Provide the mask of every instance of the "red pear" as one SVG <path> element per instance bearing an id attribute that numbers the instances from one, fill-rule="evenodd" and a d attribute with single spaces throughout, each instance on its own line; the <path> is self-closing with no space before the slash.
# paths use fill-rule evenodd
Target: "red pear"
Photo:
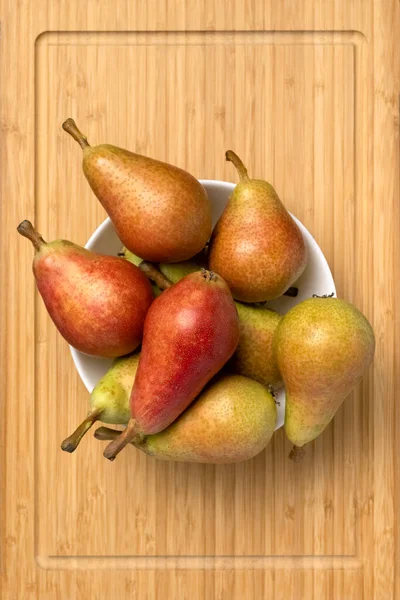
<path id="1" fill-rule="evenodd" d="M 128 442 L 146 435 L 158 433 L 170 425 L 196 397 L 207 383 L 231 357 L 237 346 L 239 338 L 239 323 L 237 311 L 228 286 L 217 274 L 203 270 L 188 275 L 164 292 L 153 303 L 146 317 L 140 361 L 131 397 L 131 420 L 123 433 L 106 448 L 104 455 L 112 460 Z"/>
<path id="2" fill-rule="evenodd" d="M 18 232 L 31 241 L 35 249 L 33 264 L 33 270 L 38 289 L 43 299 L 49 314 L 61 334 L 69 344 L 84 353 L 102 357 L 117 357 L 133 352 L 141 342 L 145 317 L 153 298 L 151 287 L 147 278 L 141 270 L 124 259 L 98 254 L 65 240 L 57 240 L 47 244 L 29 221 L 23 221 L 18 227 Z"/>

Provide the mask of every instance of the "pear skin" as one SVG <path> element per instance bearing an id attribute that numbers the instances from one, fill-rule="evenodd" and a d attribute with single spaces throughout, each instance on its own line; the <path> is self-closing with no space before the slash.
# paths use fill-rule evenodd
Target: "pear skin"
<path id="1" fill-rule="evenodd" d="M 104 454 L 106 458 L 113 460 L 126 444 L 136 437 L 157 433 L 170 425 L 199 394 L 204 387 L 232 356 L 237 346 L 239 338 L 239 322 L 236 308 L 227 284 L 216 274 L 203 270 L 186 276 L 155 299 L 146 317 L 140 361 L 131 397 L 131 420 L 122 435 L 107 447 Z"/>
<path id="2" fill-rule="evenodd" d="M 130 411 L 129 404 L 130 396 L 139 361 L 139 353 L 116 359 L 106 374 L 102 377 L 93 390 L 90 397 L 90 410 L 87 416 L 84 420 L 72 434 L 62 442 L 61 446 L 62 450 L 72 453 L 76 449 L 83 437 L 96 421 L 100 421 L 111 424 L 127 424 L 130 418 Z"/>
<path id="3" fill-rule="evenodd" d="M 206 387 L 195 402 L 174 422 L 162 432 L 147 436 L 135 444 L 140 450 L 157 459 L 172 461 L 204 463 L 232 463 L 247 460 L 255 456 L 265 448 L 273 434 L 276 422 L 276 405 L 271 393 L 262 385 L 248 378 L 237 375 L 225 375 L 214 380 Z M 94 435 L 99 439 L 113 439 L 120 433 L 106 428 L 100 428 Z"/>
<path id="4" fill-rule="evenodd" d="M 164 276 L 166 277 L 174 284 L 181 280 L 181 279 L 187 275 L 195 272 L 201 270 L 202 266 L 201 266 L 192 260 L 187 261 L 183 261 L 178 263 L 163 263 L 159 264 L 159 269 Z"/>
<path id="5" fill-rule="evenodd" d="M 249 303 L 260 302 L 273 299 L 283 295 L 300 276 L 304 270 L 307 262 L 307 249 L 299 228 L 280 200 L 273 187 L 266 181 L 250 179 L 243 164 L 234 152 L 228 150 L 226 158 L 234 163 L 240 175 L 240 181 L 235 188 L 213 232 L 209 247 L 209 267 L 220 275 L 227 282 L 235 299 Z"/>
<path id="6" fill-rule="evenodd" d="M 176 263 L 161 263 L 157 266 L 163 275 L 174 284 L 181 280 L 184 277 L 189 274 L 200 270 L 203 268 L 208 269 L 207 256 L 204 248 L 203 251 L 196 255 L 191 260 L 183 261 Z"/>
<path id="7" fill-rule="evenodd" d="M 33 264 L 33 270 L 37 286 L 50 316 L 61 334 L 71 346 L 86 354 L 102 357 L 115 357 L 125 355 L 135 350 L 141 342 L 145 317 L 153 299 L 150 283 L 144 273 L 135 266 L 121 258 L 97 254 L 64 239 L 46 243 L 29 221 L 23 221 L 18 227 L 18 232 L 31 241 L 35 249 Z"/>
<path id="8" fill-rule="evenodd" d="M 375 347 L 375 340 L 372 327 L 362 313 L 351 304 L 336 298 L 321 298 L 315 297 L 302 302 L 290 310 L 281 320 L 274 338 L 274 350 L 278 367 L 283 379 L 286 391 L 285 431 L 288 438 L 296 448 L 300 448 L 318 437 L 330 422 L 345 398 L 360 381 L 373 358 Z M 295 450 L 291 456 L 295 461 L 301 458 L 301 454 Z"/>
<path id="9" fill-rule="evenodd" d="M 255 380 L 266 386 L 271 386 L 276 390 L 280 389 L 283 384 L 276 362 L 273 350 L 273 338 L 282 317 L 276 312 L 264 307 L 257 307 L 236 302 L 236 306 L 239 314 L 240 332 L 239 344 L 230 362 L 231 369 L 235 372 Z"/>
<path id="10" fill-rule="evenodd" d="M 128 249 L 145 260 L 156 262 L 176 262 L 191 258 L 203 248 L 211 234 L 211 205 L 204 187 L 191 175 L 185 171 L 172 165 L 107 144 L 90 146 L 85 136 L 80 132 L 72 119 L 67 119 L 62 127 L 81 145 L 83 153 L 83 171 L 92 189 L 111 219 L 121 241 Z"/>

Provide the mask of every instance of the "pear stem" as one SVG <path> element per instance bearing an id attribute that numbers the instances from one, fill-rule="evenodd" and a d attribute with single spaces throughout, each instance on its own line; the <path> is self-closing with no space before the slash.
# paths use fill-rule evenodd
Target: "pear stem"
<path id="1" fill-rule="evenodd" d="M 30 221 L 24 220 L 18 225 L 17 229 L 18 233 L 25 237 L 31 241 L 36 251 L 40 250 L 42 245 L 46 244 L 45 240 L 42 238 L 41 234 L 37 232 Z"/>
<path id="2" fill-rule="evenodd" d="M 90 412 L 85 419 L 77 428 L 72 434 L 63 441 L 61 445 L 61 449 L 67 452 L 71 453 L 75 451 L 83 437 L 96 421 L 100 419 L 102 411 L 98 409 Z"/>
<path id="3" fill-rule="evenodd" d="M 77 141 L 83 150 L 86 147 L 90 146 L 87 140 L 86 136 L 84 136 L 78 128 L 75 122 L 72 118 L 69 118 L 62 124 L 62 128 L 73 137 L 73 139 Z"/>
<path id="4" fill-rule="evenodd" d="M 100 426 L 94 433 L 95 438 L 101 441 L 116 440 L 122 432 L 108 427 Z M 136 435 L 133 440 L 128 443 L 139 449 L 144 449 L 145 441 L 147 436 L 140 436 Z"/>
<path id="5" fill-rule="evenodd" d="M 94 437 L 99 440 L 105 441 L 110 440 L 115 440 L 121 433 L 121 431 L 112 429 L 107 427 L 101 426 L 94 433 Z"/>
<path id="6" fill-rule="evenodd" d="M 146 261 L 142 261 L 139 265 L 139 267 L 146 275 L 150 279 L 162 290 L 165 290 L 172 286 L 173 284 L 169 279 L 162 274 L 156 266 L 151 263 Z"/>
<path id="7" fill-rule="evenodd" d="M 121 434 L 107 446 L 103 454 L 105 458 L 113 461 L 116 457 L 123 449 L 128 443 L 132 442 L 135 438 L 139 439 L 143 436 L 138 431 L 137 424 L 135 420 L 131 418 L 127 426 L 124 431 L 120 433 Z"/>
<path id="8" fill-rule="evenodd" d="M 238 157 L 236 153 L 231 150 L 228 150 L 225 154 L 225 156 L 226 160 L 232 162 L 236 169 L 239 175 L 241 181 L 245 181 L 250 179 L 249 178 L 247 170 L 240 158 Z"/>
<path id="9" fill-rule="evenodd" d="M 304 447 L 298 447 L 300 446 L 293 445 L 293 447 L 289 455 L 289 459 L 296 463 L 300 462 L 303 459 L 305 455 L 305 451 Z"/>

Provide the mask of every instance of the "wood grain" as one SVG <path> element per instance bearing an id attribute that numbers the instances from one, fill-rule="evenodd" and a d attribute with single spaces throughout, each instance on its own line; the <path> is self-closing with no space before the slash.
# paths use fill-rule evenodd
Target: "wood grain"
<path id="1" fill-rule="evenodd" d="M 399 417 L 395 394 L 399 384 L 399 315 L 395 300 L 399 290 L 399 49 L 399 4 L 395 0 L 277 3 L 178 0 L 154 2 L 87 2 L 84 12 L 79 2 L 21 2 L 13 6 L 0 1 L 1 37 L 1 242 L 2 246 L 1 349 L 3 372 L 0 584 L 2 598 L 208 598 L 395 599 L 400 593 L 398 566 L 398 471 Z M 108 141 L 177 164 L 200 178 L 235 180 L 231 167 L 224 162 L 224 152 L 229 146 L 241 153 L 253 175 L 270 179 L 289 208 L 313 233 L 332 267 L 339 294 L 362 309 L 374 325 L 377 337 L 377 354 L 372 371 L 339 412 L 330 428 L 312 445 L 302 466 L 287 461 L 288 445 L 281 430 L 264 453 L 244 465 L 215 466 L 161 464 L 129 448 L 113 465 L 103 460 L 101 444 L 88 435 L 75 455 L 62 454 L 58 444 L 86 412 L 88 396 L 74 369 L 68 348 L 53 327 L 34 288 L 31 270 L 32 250 L 14 231 L 23 218 L 34 219 L 45 238 L 64 237 L 83 244 L 105 216 L 81 174 L 79 148 L 59 127 L 66 117 L 73 115 L 92 143 Z"/>

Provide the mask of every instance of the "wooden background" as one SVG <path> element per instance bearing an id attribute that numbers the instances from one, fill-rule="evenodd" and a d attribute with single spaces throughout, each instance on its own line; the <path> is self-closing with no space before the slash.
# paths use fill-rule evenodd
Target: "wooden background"
<path id="1" fill-rule="evenodd" d="M 1 357 L 2 361 L 0 570 L 2 598 L 6 600 L 113 598 L 214 600 L 237 599 L 351 600 L 400 598 L 398 513 L 400 344 L 399 303 L 400 284 L 399 205 L 399 2 L 395 0 L 304 0 L 297 2 L 140 0 L 1 2 L 0 74 L 1 182 Z M 59 443 L 86 414 L 88 395 L 75 370 L 66 344 L 57 334 L 36 293 L 31 272 L 32 248 L 14 230 L 23 217 L 34 220 L 45 238 L 64 237 L 83 244 L 105 216 L 81 173 L 80 149 L 61 129 L 62 121 L 72 115 L 93 144 L 105 141 L 178 164 L 200 178 L 235 180 L 232 166 L 224 162 L 224 151 L 231 146 L 245 159 L 251 175 L 269 178 L 288 207 L 313 233 L 331 265 L 339 295 L 355 303 L 373 323 L 378 346 L 373 368 L 321 438 L 309 448 L 305 462 L 296 466 L 286 459 L 289 446 L 280 430 L 265 452 L 252 461 L 234 466 L 176 465 L 157 462 L 129 448 L 113 465 L 102 458 L 103 445 L 88 435 L 74 456 L 60 452 Z"/>

